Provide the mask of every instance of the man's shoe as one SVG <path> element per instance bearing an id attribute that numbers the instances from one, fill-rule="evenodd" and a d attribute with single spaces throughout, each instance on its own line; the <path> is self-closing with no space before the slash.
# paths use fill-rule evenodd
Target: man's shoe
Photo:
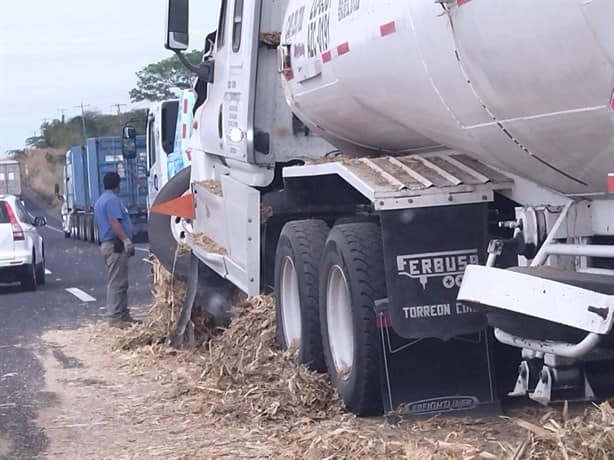
<path id="1" fill-rule="evenodd" d="M 114 318 L 109 320 L 108 324 L 112 327 L 120 329 L 125 329 L 130 328 L 133 324 L 133 323 L 125 321 L 122 319 L 118 319 Z"/>
<path id="2" fill-rule="evenodd" d="M 132 325 L 135 324 L 140 324 L 143 322 L 140 320 L 134 319 L 130 314 L 126 314 L 128 315 L 123 316 L 121 320 L 124 322 L 125 322 Z"/>

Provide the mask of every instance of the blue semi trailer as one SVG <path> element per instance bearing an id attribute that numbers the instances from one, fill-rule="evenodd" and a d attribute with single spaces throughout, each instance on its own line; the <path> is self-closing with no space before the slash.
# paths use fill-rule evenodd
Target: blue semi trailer
<path id="1" fill-rule="evenodd" d="M 127 160 L 123 158 L 121 148 L 121 137 L 105 137 L 88 139 L 85 146 L 72 147 L 66 154 L 62 192 L 63 199 L 62 214 L 63 229 L 66 237 L 92 242 L 98 242 L 97 230 L 93 217 L 93 205 L 104 191 L 103 178 L 107 172 L 115 171 L 121 176 L 120 196 L 128 210 L 133 224 L 136 238 L 146 239 L 147 231 L 147 168 L 145 136 L 136 136 L 137 158 Z"/>

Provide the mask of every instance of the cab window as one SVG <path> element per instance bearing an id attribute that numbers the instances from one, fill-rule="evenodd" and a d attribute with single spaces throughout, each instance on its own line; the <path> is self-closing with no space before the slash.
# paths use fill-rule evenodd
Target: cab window
<path id="1" fill-rule="evenodd" d="M 148 131 L 148 141 L 149 153 L 148 151 L 149 167 L 155 164 L 157 158 L 157 154 L 156 149 L 157 149 L 155 132 L 154 131 L 154 125 L 155 119 L 152 115 L 149 118 L 147 133 Z"/>
<path id="2" fill-rule="evenodd" d="M 225 36 L 226 22 L 227 4 L 227 0 L 223 0 L 221 5 L 219 23 L 218 27 L 217 44 L 218 50 L 224 46 Z"/>
<path id="3" fill-rule="evenodd" d="M 240 50 L 242 29 L 242 24 L 243 8 L 244 0 L 235 0 L 235 6 L 233 18 L 233 31 L 232 48 L 234 52 L 238 52 Z"/>

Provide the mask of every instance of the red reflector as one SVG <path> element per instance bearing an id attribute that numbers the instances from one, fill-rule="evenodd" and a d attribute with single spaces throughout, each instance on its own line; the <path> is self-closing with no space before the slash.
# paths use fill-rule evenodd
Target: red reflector
<path id="1" fill-rule="evenodd" d="M 5 210 L 12 228 L 13 238 L 14 241 L 20 241 L 25 240 L 25 235 L 21 226 L 18 222 L 12 208 L 9 203 L 5 201 L 4 204 Z"/>
<path id="2" fill-rule="evenodd" d="M 156 205 L 150 208 L 150 212 L 166 215 L 182 217 L 186 219 L 195 219 L 194 200 L 193 194 L 184 195 Z"/>
<path id="3" fill-rule="evenodd" d="M 609 173 L 608 176 L 608 192 L 610 193 L 614 193 L 614 173 Z"/>
<path id="4" fill-rule="evenodd" d="M 381 26 L 380 27 L 380 33 L 382 37 L 396 32 L 396 28 L 395 23 L 394 21 L 388 23 Z"/>
<path id="5" fill-rule="evenodd" d="M 327 62 L 331 61 L 332 57 L 332 55 L 331 51 L 327 51 L 322 54 L 322 59 L 323 63 L 327 63 Z"/>
<path id="6" fill-rule="evenodd" d="M 288 69 L 283 72 L 285 78 L 289 81 L 293 79 L 294 78 L 294 74 L 292 69 Z"/>
<path id="7" fill-rule="evenodd" d="M 186 139 L 187 127 L 186 123 L 183 123 L 182 126 L 182 139 Z"/>
<path id="8" fill-rule="evenodd" d="M 610 107 L 613 111 L 614 109 L 614 91 L 613 89 L 610 101 Z"/>
<path id="9" fill-rule="evenodd" d="M 183 102 L 183 113 L 186 114 L 187 114 L 188 108 L 188 103 L 187 99 L 184 99 Z"/>
<path id="10" fill-rule="evenodd" d="M 337 51 L 338 56 L 344 55 L 350 51 L 349 44 L 350 43 L 346 42 L 345 43 L 338 45 L 336 49 Z"/>
<path id="11" fill-rule="evenodd" d="M 192 158 L 191 157 L 191 151 L 190 149 L 186 149 L 185 153 L 188 160 L 189 161 L 191 162 Z"/>

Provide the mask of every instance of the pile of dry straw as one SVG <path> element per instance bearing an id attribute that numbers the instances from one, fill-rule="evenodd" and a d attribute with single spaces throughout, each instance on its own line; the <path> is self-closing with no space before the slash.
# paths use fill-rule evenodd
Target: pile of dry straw
<path id="1" fill-rule="evenodd" d="M 291 352 L 282 352 L 276 348 L 274 301 L 270 296 L 259 296 L 240 303 L 234 307 L 232 326 L 225 330 L 206 329 L 207 319 L 193 315 L 192 319 L 196 326 L 197 342 L 203 345 L 199 348 L 201 372 L 198 389 L 217 397 L 209 397 L 205 400 L 210 403 L 208 413 L 213 416 L 230 416 L 249 419 L 284 420 L 290 417 L 306 417 L 312 420 L 320 420 L 341 412 L 342 408 L 334 390 L 330 387 L 325 376 L 310 371 L 296 363 Z M 130 330 L 119 340 L 118 347 L 125 350 L 146 346 L 165 347 L 178 317 L 186 289 L 184 284 L 173 279 L 170 275 L 157 261 L 153 261 L 154 289 L 154 302 L 144 323 Z"/>
<path id="2" fill-rule="evenodd" d="M 510 416 L 482 419 L 435 418 L 429 421 L 405 422 L 395 427 L 388 426 L 380 419 L 357 419 L 344 411 L 338 397 L 323 375 L 311 372 L 294 362 L 293 353 L 278 351 L 275 341 L 274 301 L 271 297 L 261 296 L 243 302 L 235 307 L 232 325 L 224 331 L 201 330 L 199 350 L 184 352 L 200 371 L 188 391 L 199 396 L 199 410 L 215 420 L 265 429 L 295 452 L 309 452 L 319 457 L 366 458 L 381 455 L 404 458 L 511 458 L 591 458 L 607 459 L 614 455 L 614 409 L 610 403 L 587 407 L 571 415 L 566 406 L 562 411 L 531 408 L 513 411 Z M 154 302 L 147 320 L 121 337 L 117 348 L 128 350 L 146 349 L 149 357 L 152 349 L 167 357 L 164 351 L 185 294 L 185 287 L 171 276 L 154 260 Z"/>

